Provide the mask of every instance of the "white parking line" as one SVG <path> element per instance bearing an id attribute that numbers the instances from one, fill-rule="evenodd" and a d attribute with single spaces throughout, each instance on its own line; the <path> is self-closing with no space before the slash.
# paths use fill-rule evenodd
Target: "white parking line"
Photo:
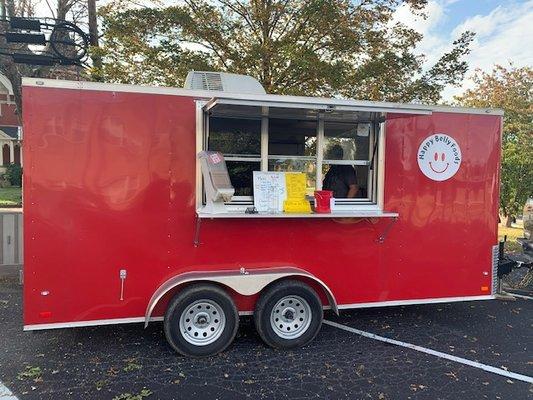
<path id="1" fill-rule="evenodd" d="M 325 324 L 353 333 L 369 338 L 407 348 L 459 363 L 483 370 L 489 372 L 507 377 L 508 378 L 523 381 L 529 383 L 533 383 L 533 377 L 515 373 L 491 366 L 470 360 L 416 345 L 388 338 L 353 328 L 328 320 L 324 320 Z"/>
<path id="2" fill-rule="evenodd" d="M 529 300 L 533 300 L 533 297 L 517 294 L 509 292 L 505 292 L 508 294 L 514 297 L 516 297 Z"/>
<path id="3" fill-rule="evenodd" d="M 18 399 L 0 380 L 0 400 L 18 400 Z"/>

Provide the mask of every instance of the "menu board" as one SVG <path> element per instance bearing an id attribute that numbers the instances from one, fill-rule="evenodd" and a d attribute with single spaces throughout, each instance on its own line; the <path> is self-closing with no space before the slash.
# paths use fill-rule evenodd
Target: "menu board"
<path id="1" fill-rule="evenodd" d="M 287 213 L 311 213 L 310 202 L 306 198 L 306 173 L 288 173 L 285 174 L 287 193 L 287 198 L 284 202 L 283 211 Z"/>
<path id="2" fill-rule="evenodd" d="M 283 204 L 286 197 L 286 189 L 285 174 L 282 172 L 266 172 L 254 171 L 253 174 L 254 198 L 254 206 L 258 212 L 269 213 L 278 213 L 283 211 Z"/>

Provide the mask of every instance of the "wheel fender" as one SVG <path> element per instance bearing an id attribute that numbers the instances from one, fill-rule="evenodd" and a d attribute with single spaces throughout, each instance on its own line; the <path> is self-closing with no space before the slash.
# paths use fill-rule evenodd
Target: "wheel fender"
<path id="1" fill-rule="evenodd" d="M 145 327 L 147 327 L 152 313 L 155 307 L 162 297 L 171 290 L 176 287 L 183 284 L 193 282 L 213 282 L 221 284 L 230 288 L 240 294 L 248 296 L 259 293 L 264 287 L 277 280 L 290 277 L 304 277 L 312 280 L 319 284 L 323 289 L 332 310 L 338 315 L 339 313 L 338 306 L 335 297 L 329 287 L 321 280 L 312 274 L 300 268 L 292 267 L 281 267 L 277 268 L 265 268 L 246 270 L 244 267 L 237 271 L 233 270 L 223 271 L 198 271 L 179 274 L 170 278 L 159 286 L 152 296 L 147 306 L 145 314 Z"/>

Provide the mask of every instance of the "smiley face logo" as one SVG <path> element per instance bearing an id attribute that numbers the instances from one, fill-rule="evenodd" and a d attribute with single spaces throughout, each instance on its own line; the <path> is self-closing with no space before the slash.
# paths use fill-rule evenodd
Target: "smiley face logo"
<path id="1" fill-rule="evenodd" d="M 427 137 L 423 140 L 418 149 L 417 158 L 418 164 L 420 169 L 425 176 L 436 181 L 444 181 L 452 177 L 459 169 L 461 162 L 461 151 L 459 146 L 453 138 L 445 134 L 438 133 Z"/>

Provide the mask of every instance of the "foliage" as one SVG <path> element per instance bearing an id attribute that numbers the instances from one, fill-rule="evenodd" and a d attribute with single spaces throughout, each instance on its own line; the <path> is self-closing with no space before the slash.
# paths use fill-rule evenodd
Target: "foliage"
<path id="1" fill-rule="evenodd" d="M 37 367 L 27 365 L 24 371 L 18 373 L 17 375 L 17 379 L 22 380 L 30 379 L 35 380 L 41 378 L 42 374 L 42 372 L 41 368 L 37 366 Z"/>
<path id="2" fill-rule="evenodd" d="M 8 188 L 0 188 L 0 206 L 20 206 L 22 202 L 21 187 L 10 187 Z"/>
<path id="3" fill-rule="evenodd" d="M 394 12 L 400 4 L 407 3 L 416 14 L 422 15 L 428 0 L 312 0 L 303 2 L 295 0 L 239 0 L 199 1 L 185 0 L 171 6 L 134 6 L 126 0 L 115 0 L 100 8 L 104 31 L 103 47 L 96 50 L 105 58 L 102 70 L 98 72 L 106 80 L 114 82 L 181 86 L 188 70 L 215 70 L 246 74 L 256 77 L 269 93 L 316 95 L 337 95 L 376 100 L 437 102 L 444 85 L 458 85 L 467 69 L 467 64 L 462 60 L 473 37 L 472 32 L 466 32 L 454 43 L 451 51 L 445 54 L 432 66 L 425 65 L 424 57 L 415 54 L 415 47 L 422 38 L 421 34 L 394 20 Z"/>
<path id="4" fill-rule="evenodd" d="M 109 383 L 108 380 L 104 379 L 100 380 L 98 380 L 95 384 L 97 392 L 98 391 L 102 390 L 105 386 Z"/>
<path id="5" fill-rule="evenodd" d="M 520 252 L 522 247 L 517 241 L 517 239 L 523 237 L 523 229 L 520 227 L 506 227 L 501 224 L 498 228 L 498 241 L 501 241 L 507 238 L 507 241 L 505 245 L 505 252 L 516 253 Z"/>
<path id="6" fill-rule="evenodd" d="M 144 398 L 148 397 L 154 393 L 147 388 L 143 388 L 138 394 L 124 393 L 114 397 L 113 400 L 141 400 Z"/>
<path id="7" fill-rule="evenodd" d="M 533 103 L 533 69 L 529 67 L 517 68 L 511 65 L 507 68 L 497 64 L 489 74 L 478 70 L 474 77 L 475 87 L 455 99 L 462 105 L 472 107 L 486 107 L 501 108 L 505 111 L 502 144 L 502 159 L 500 201 L 501 212 L 504 216 L 513 217 L 520 213 L 528 197 L 533 196 L 533 123 L 532 119 Z"/>
<path id="8" fill-rule="evenodd" d="M 129 358 L 131 359 L 126 359 L 126 364 L 124 368 L 122 369 L 126 372 L 130 372 L 142 369 L 142 367 L 141 365 L 137 363 L 135 358 Z"/>
<path id="9" fill-rule="evenodd" d="M 10 163 L 6 168 L 5 176 L 12 186 L 16 186 L 20 187 L 22 184 L 22 169 L 20 165 L 18 164 Z"/>

